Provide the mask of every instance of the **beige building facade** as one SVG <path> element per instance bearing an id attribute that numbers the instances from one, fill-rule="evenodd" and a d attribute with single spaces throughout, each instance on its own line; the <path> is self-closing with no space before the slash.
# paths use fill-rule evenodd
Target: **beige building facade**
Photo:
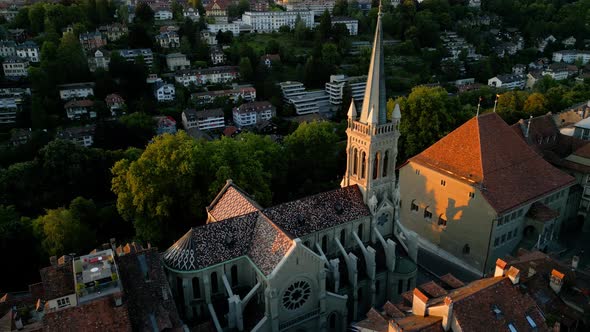
<path id="1" fill-rule="evenodd" d="M 558 236 L 562 225 L 569 189 L 574 183 L 574 179 L 546 162 L 533 150 L 496 114 L 492 113 L 473 118 L 420 154 L 412 158 L 400 168 L 400 184 L 402 201 L 400 205 L 400 220 L 403 228 L 416 232 L 419 236 L 420 247 L 430 251 L 479 275 L 490 273 L 496 259 L 512 253 L 524 236 L 533 236 L 536 248 L 543 250 Z"/>

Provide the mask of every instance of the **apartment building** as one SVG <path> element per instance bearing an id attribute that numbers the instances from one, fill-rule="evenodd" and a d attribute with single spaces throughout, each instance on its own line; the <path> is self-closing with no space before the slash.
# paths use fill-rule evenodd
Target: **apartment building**
<path id="1" fill-rule="evenodd" d="M 314 28 L 314 11 L 298 10 L 293 11 L 285 11 L 287 12 L 279 11 L 255 12 L 247 11 L 242 16 L 243 23 L 252 27 L 252 31 L 255 32 L 265 33 L 278 31 L 283 26 L 287 26 L 291 29 L 294 29 L 297 18 L 299 17 L 308 28 Z"/>

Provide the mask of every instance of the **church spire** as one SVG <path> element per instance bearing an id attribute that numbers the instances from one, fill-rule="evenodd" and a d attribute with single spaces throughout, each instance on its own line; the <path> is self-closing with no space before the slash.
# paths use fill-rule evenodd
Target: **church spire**
<path id="1" fill-rule="evenodd" d="M 382 26 L 381 20 L 382 18 L 382 6 L 380 2 L 372 53 L 370 65 L 361 113 L 360 121 L 367 124 L 371 124 L 376 125 L 386 123 L 386 96 L 384 70 L 384 64 Z"/>

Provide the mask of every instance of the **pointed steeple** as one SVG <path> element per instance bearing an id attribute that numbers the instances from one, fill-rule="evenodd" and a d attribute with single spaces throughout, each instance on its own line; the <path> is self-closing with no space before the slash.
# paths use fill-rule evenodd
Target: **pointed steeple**
<path id="1" fill-rule="evenodd" d="M 356 120 L 357 116 L 357 113 L 355 105 L 354 98 L 353 99 L 352 97 L 351 102 L 347 115 L 349 119 Z"/>
<path id="2" fill-rule="evenodd" d="M 382 7 L 380 2 L 372 53 L 369 71 L 367 81 L 361 113 L 360 122 L 364 123 L 383 124 L 386 122 L 386 96 L 384 70 L 384 63 L 382 27 L 381 18 L 382 20 Z"/>

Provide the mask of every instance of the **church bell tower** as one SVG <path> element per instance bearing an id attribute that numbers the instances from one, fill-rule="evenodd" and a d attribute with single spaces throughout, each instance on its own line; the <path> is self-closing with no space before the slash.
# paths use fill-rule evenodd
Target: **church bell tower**
<path id="1" fill-rule="evenodd" d="M 363 193 L 365 204 L 374 205 L 386 199 L 394 203 L 396 177 L 395 170 L 401 113 L 397 104 L 391 115 L 391 121 L 387 121 L 386 99 L 382 27 L 382 14 L 380 5 L 376 28 L 370 65 L 362 107 L 359 119 L 353 99 L 348 112 L 347 143 L 347 165 L 346 172 L 341 184 L 342 187 L 357 184 Z"/>

